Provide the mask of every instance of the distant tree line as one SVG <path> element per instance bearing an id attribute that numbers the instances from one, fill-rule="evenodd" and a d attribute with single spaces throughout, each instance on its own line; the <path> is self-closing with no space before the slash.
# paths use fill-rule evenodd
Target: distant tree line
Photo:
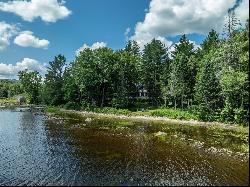
<path id="1" fill-rule="evenodd" d="M 130 109 L 145 108 L 170 107 L 193 111 L 201 120 L 210 121 L 220 120 L 241 123 L 248 120 L 249 110 L 249 36 L 249 20 L 244 26 L 239 29 L 234 15 L 231 15 L 227 25 L 227 29 L 223 38 L 219 38 L 219 34 L 215 31 L 211 30 L 199 48 L 195 49 L 194 44 L 189 41 L 186 35 L 181 36 L 179 42 L 174 45 L 174 50 L 170 51 L 161 41 L 154 39 L 149 43 L 145 45 L 143 51 L 141 51 L 136 41 L 128 41 L 124 49 L 115 51 L 106 47 L 93 50 L 88 48 L 85 49 L 78 54 L 72 62 L 67 65 L 65 57 L 61 55 L 56 56 L 53 61 L 49 62 L 48 72 L 43 81 L 38 72 L 33 72 L 23 71 L 19 73 L 19 77 L 24 89 L 29 95 L 33 103 L 41 103 L 54 106 L 65 106 L 66 108 L 83 109 L 90 107 L 109 107 Z M 147 91 L 147 97 L 139 97 L 139 93 L 142 89 Z"/>
<path id="2" fill-rule="evenodd" d="M 0 82 L 0 98 L 9 98 L 19 94 L 23 93 L 24 91 L 20 82 L 15 80 L 3 79 L 1 79 Z"/>

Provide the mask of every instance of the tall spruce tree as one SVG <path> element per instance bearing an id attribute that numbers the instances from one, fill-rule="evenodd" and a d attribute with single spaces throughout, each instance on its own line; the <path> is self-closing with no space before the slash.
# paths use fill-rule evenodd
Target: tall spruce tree
<path id="1" fill-rule="evenodd" d="M 161 83 L 161 76 L 163 72 L 163 68 L 165 63 L 166 63 L 165 54 L 166 56 L 166 50 L 164 44 L 159 40 L 153 39 L 151 42 L 146 45 L 143 51 L 142 64 L 142 75 L 143 83 L 146 89 L 147 89 L 149 100 L 152 106 L 158 106 L 160 105 L 162 100 Z"/>
<path id="2" fill-rule="evenodd" d="M 169 84 L 169 89 L 172 96 L 175 104 L 175 109 L 177 106 L 181 106 L 181 108 L 184 108 L 184 101 L 188 101 L 186 102 L 189 103 L 188 100 L 193 98 L 193 94 L 192 96 L 193 79 L 195 79 L 195 75 L 193 75 L 193 61 L 189 61 L 190 57 L 195 54 L 194 53 L 194 48 L 193 44 L 189 41 L 185 35 L 183 35 L 180 39 L 179 43 L 175 45 L 175 49 L 172 53 L 172 60 L 170 68 L 171 74 Z"/>
<path id="3" fill-rule="evenodd" d="M 53 61 L 49 62 L 49 66 L 47 72 L 48 72 L 45 76 L 45 86 L 44 90 L 45 94 L 45 103 L 51 105 L 59 105 L 64 103 L 63 83 L 63 73 L 66 62 L 66 58 L 62 55 L 59 55 L 55 57 Z"/>

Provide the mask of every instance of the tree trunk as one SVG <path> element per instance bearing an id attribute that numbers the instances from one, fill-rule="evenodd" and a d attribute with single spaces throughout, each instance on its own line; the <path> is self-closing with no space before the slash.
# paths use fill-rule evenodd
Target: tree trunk
<path id="1" fill-rule="evenodd" d="M 244 99 L 243 94 L 241 94 L 241 106 L 242 110 L 243 108 Z"/>
<path id="2" fill-rule="evenodd" d="M 183 110 L 183 94 L 181 97 L 181 104 Z"/>
<path id="3" fill-rule="evenodd" d="M 78 98 L 80 103 L 82 103 L 82 93 L 80 89 L 78 89 Z"/>
<path id="4" fill-rule="evenodd" d="M 104 102 L 104 98 L 105 90 L 105 86 L 103 86 L 102 93 L 101 107 L 102 109 Z"/>
<path id="5" fill-rule="evenodd" d="M 165 106 L 166 108 L 166 105 L 167 101 L 165 100 L 167 100 L 165 96 L 164 98 Z"/>

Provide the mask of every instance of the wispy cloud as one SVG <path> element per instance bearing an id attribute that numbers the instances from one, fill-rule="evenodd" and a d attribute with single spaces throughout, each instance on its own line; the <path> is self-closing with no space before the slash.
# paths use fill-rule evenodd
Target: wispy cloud
<path id="1" fill-rule="evenodd" d="M 34 71 L 37 71 L 43 75 L 46 73 L 46 69 L 44 65 L 40 64 L 37 60 L 29 58 L 24 58 L 21 62 L 17 62 L 15 65 L 11 64 L 0 63 L 0 79 L 10 78 L 12 79 L 17 77 L 18 72 L 26 69 Z"/>
<path id="2" fill-rule="evenodd" d="M 94 43 L 90 46 L 86 45 L 88 44 L 82 44 L 84 45 L 77 50 L 76 51 L 76 55 L 77 55 L 82 51 L 87 48 L 89 48 L 93 50 L 100 48 L 106 47 L 107 45 L 107 43 L 103 42 L 96 42 Z"/>
<path id="3" fill-rule="evenodd" d="M 17 34 L 19 29 L 18 28 L 16 25 L 5 23 L 7 22 L 0 22 L 0 51 L 2 51 L 7 48 L 7 47 L 10 43 L 10 40 L 13 36 Z"/>

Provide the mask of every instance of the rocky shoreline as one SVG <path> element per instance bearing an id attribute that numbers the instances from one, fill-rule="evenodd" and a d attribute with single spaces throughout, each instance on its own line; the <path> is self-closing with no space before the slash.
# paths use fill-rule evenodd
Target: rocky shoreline
<path id="1" fill-rule="evenodd" d="M 89 112 L 62 110 L 63 112 L 70 113 L 76 113 L 81 115 L 82 117 L 86 118 L 85 120 L 79 123 L 72 125 L 73 130 L 74 129 L 85 129 L 90 123 L 91 125 L 92 118 L 93 118 L 97 117 L 98 119 L 105 118 L 126 120 L 129 119 L 137 121 L 160 121 L 169 122 L 186 125 L 190 125 L 190 121 L 186 121 L 174 120 L 166 118 L 161 117 L 139 116 L 128 116 L 122 115 L 108 114 Z M 245 161 L 249 159 L 249 152 L 246 153 L 242 152 L 234 152 L 226 148 L 219 148 L 212 146 L 208 147 L 204 146 L 204 142 L 199 141 L 194 139 L 188 139 L 180 137 L 176 135 L 173 135 L 173 138 L 178 138 L 184 142 L 185 142 L 199 151 L 206 152 L 207 154 L 220 155 L 224 155 L 236 158 L 242 161 Z M 72 119 L 59 116 L 56 116 L 52 113 L 47 113 L 46 116 L 46 120 L 50 121 L 51 123 L 59 125 L 65 123 L 68 119 Z M 158 132 L 153 134 L 154 137 L 163 138 L 168 136 L 168 134 L 164 132 L 160 131 Z M 201 125 L 198 121 L 193 121 L 192 125 L 208 126 L 215 125 L 214 123 L 207 123 L 203 122 Z M 224 126 L 226 124 L 220 124 L 221 125 L 220 127 L 232 130 L 235 130 L 236 127 L 233 126 L 229 128 Z M 108 130 L 110 129 L 110 128 L 101 126 L 100 129 L 106 128 L 104 129 Z M 117 126 L 116 128 L 122 129 L 122 126 Z"/>
<path id="2" fill-rule="evenodd" d="M 67 110 L 61 109 L 62 112 L 79 114 L 80 115 L 87 116 L 91 115 L 99 117 L 110 118 L 117 119 L 130 120 L 139 121 L 144 122 L 142 121 L 147 121 L 164 122 L 174 124 L 188 125 L 195 126 L 205 126 L 209 127 L 214 126 L 225 129 L 236 130 L 242 130 L 248 133 L 249 135 L 249 127 L 244 127 L 244 128 L 236 124 L 228 124 L 216 122 L 205 122 L 194 120 L 187 120 L 173 119 L 165 117 L 147 116 L 137 116 L 133 115 L 129 116 L 127 115 L 113 114 L 99 113 L 84 111 Z"/>

